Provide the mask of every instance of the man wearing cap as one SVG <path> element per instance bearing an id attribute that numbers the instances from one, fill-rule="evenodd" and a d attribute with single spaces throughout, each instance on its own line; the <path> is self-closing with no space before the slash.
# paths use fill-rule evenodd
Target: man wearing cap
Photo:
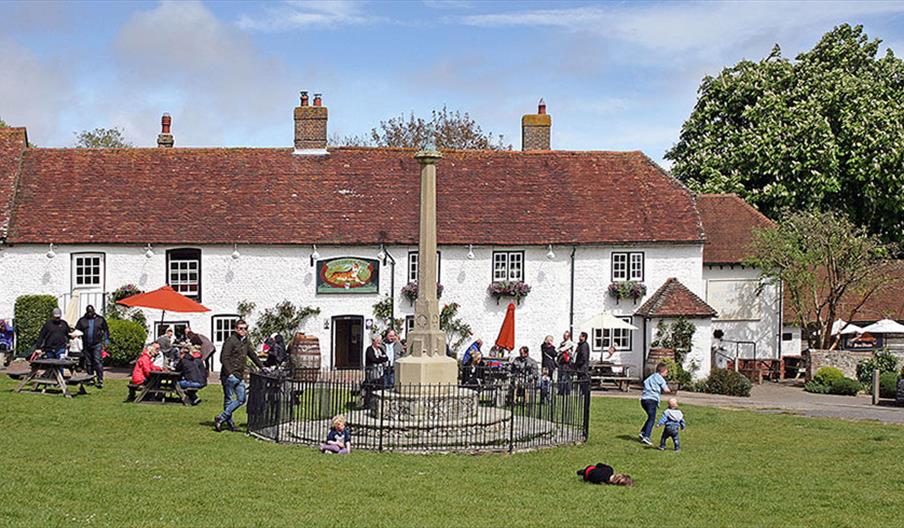
<path id="1" fill-rule="evenodd" d="M 107 324 L 104 318 L 96 313 L 93 305 L 88 305 L 84 316 L 79 319 L 76 324 L 76 329 L 82 333 L 83 347 L 83 353 L 86 361 L 87 373 L 96 376 L 96 387 L 100 389 L 103 385 L 103 374 L 102 351 L 104 345 L 109 343 L 109 332 Z"/>
<path id="2" fill-rule="evenodd" d="M 54 308 L 52 312 L 52 318 L 47 321 L 42 327 L 35 345 L 35 351 L 49 359 L 59 359 L 65 354 L 70 337 L 71 331 L 68 323 L 62 319 L 62 311 L 58 308 Z"/>

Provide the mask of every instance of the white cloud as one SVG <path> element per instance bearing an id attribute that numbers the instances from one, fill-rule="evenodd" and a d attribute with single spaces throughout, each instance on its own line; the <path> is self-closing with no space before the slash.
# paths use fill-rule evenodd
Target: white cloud
<path id="1" fill-rule="evenodd" d="M 358 25 L 375 23 L 385 21 L 385 18 L 369 15 L 363 11 L 361 2 L 353 0 L 287 0 L 278 5 L 268 7 L 259 15 L 242 15 L 237 22 L 238 26 L 245 30 L 277 32 L 312 27 L 334 27 L 346 25 Z"/>
<path id="2" fill-rule="evenodd" d="M 899 1 L 879 2 L 736 2 L 664 3 L 600 7 L 596 6 L 556 9 L 525 10 L 503 13 L 468 15 L 448 20 L 481 27 L 505 27 L 522 26 L 549 27 L 571 32 L 588 32 L 607 38 L 613 38 L 665 53 L 679 53 L 695 50 L 705 53 L 709 48 L 724 49 L 765 35 L 792 34 L 801 28 L 832 24 L 843 18 L 904 13 L 904 3 Z"/>

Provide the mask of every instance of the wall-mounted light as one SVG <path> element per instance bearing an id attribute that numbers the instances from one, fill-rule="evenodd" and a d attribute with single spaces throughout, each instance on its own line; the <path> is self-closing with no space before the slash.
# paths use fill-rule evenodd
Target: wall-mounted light
<path id="1" fill-rule="evenodd" d="M 324 330 L 329 330 L 330 328 L 330 320 L 328 319 L 324 319 L 324 324 L 323 326 Z"/>
<path id="2" fill-rule="evenodd" d="M 154 256 L 154 253 L 150 244 L 147 244 L 145 252 L 145 256 L 148 260 Z"/>
<path id="3" fill-rule="evenodd" d="M 475 255 L 473 251 L 473 247 L 470 243 L 469 246 L 469 250 L 466 256 L 467 259 L 469 260 L 473 260 L 475 259 Z"/>
<path id="4" fill-rule="evenodd" d="M 555 253 L 553 251 L 551 243 L 548 247 L 548 251 L 546 254 L 546 258 L 552 261 L 555 257 Z"/>
<path id="5" fill-rule="evenodd" d="M 385 250 L 385 246 L 381 243 L 380 249 L 377 255 L 377 257 L 385 266 L 386 262 L 386 259 L 387 255 Z"/>
<path id="6" fill-rule="evenodd" d="M 240 258 L 240 253 L 237 248 L 237 244 L 234 244 L 234 250 L 231 255 L 232 260 L 236 260 Z"/>
<path id="7" fill-rule="evenodd" d="M 54 244 L 50 243 L 48 252 L 46 254 L 47 259 L 51 259 L 55 258 L 56 254 L 54 250 Z"/>
<path id="8" fill-rule="evenodd" d="M 311 266 L 314 266 L 316 261 L 320 259 L 320 255 L 317 249 L 317 245 L 313 245 L 313 250 L 310 256 L 310 262 Z"/>

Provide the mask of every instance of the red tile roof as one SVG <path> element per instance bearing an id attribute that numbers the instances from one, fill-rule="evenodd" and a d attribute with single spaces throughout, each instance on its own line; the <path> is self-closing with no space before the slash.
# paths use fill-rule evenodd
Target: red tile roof
<path id="1" fill-rule="evenodd" d="M 22 155 L 25 151 L 27 146 L 26 130 L 22 128 L 0 128 L 0 241 L 6 236 L 12 211 L 14 192 L 16 185 L 16 180 Z"/>
<path id="2" fill-rule="evenodd" d="M 843 296 L 837 312 L 837 317 L 846 320 L 850 318 L 853 323 L 872 322 L 887 318 L 904 321 L 904 260 L 891 260 L 884 263 L 887 267 L 884 272 L 889 281 L 873 293 L 867 301 L 857 311 L 852 319 L 849 315 L 862 299 L 862 294 L 852 293 Z M 791 302 L 787 290 L 784 290 L 785 298 L 783 319 L 787 325 L 796 325 L 797 313 Z M 815 314 L 811 313 L 808 318 L 811 322 L 816 320 Z"/>
<path id="3" fill-rule="evenodd" d="M 648 318 L 676 317 L 703 318 L 715 317 L 717 312 L 699 297 L 692 292 L 675 278 L 669 278 L 634 314 Z"/>
<path id="4" fill-rule="evenodd" d="M 701 194 L 696 197 L 697 204 L 706 234 L 703 256 L 704 264 L 733 264 L 740 263 L 751 254 L 750 250 L 754 229 L 773 227 L 774 223 L 753 207 L 735 194 Z"/>
<path id="5" fill-rule="evenodd" d="M 200 148 L 68 149 L 28 148 L 22 159 L 14 218 L 8 234 L 9 243 L 31 243 L 336 244 L 418 243 L 419 167 L 410 149 L 360 148 L 334 148 L 328 156 L 294 156 L 291 149 Z M 535 152 L 447 151 L 438 166 L 438 238 L 440 243 L 513 245 L 660 242 L 695 243 L 703 239 L 701 220 L 689 191 L 640 152 Z"/>

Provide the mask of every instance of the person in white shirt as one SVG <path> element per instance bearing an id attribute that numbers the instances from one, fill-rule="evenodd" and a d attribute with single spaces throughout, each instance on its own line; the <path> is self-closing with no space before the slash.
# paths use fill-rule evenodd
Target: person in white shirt
<path id="1" fill-rule="evenodd" d="M 384 348 L 387 359 L 384 370 L 384 382 L 387 387 L 391 387 L 394 386 L 394 363 L 396 359 L 400 357 L 402 348 L 397 335 L 395 331 L 391 329 L 386 333 Z"/>

